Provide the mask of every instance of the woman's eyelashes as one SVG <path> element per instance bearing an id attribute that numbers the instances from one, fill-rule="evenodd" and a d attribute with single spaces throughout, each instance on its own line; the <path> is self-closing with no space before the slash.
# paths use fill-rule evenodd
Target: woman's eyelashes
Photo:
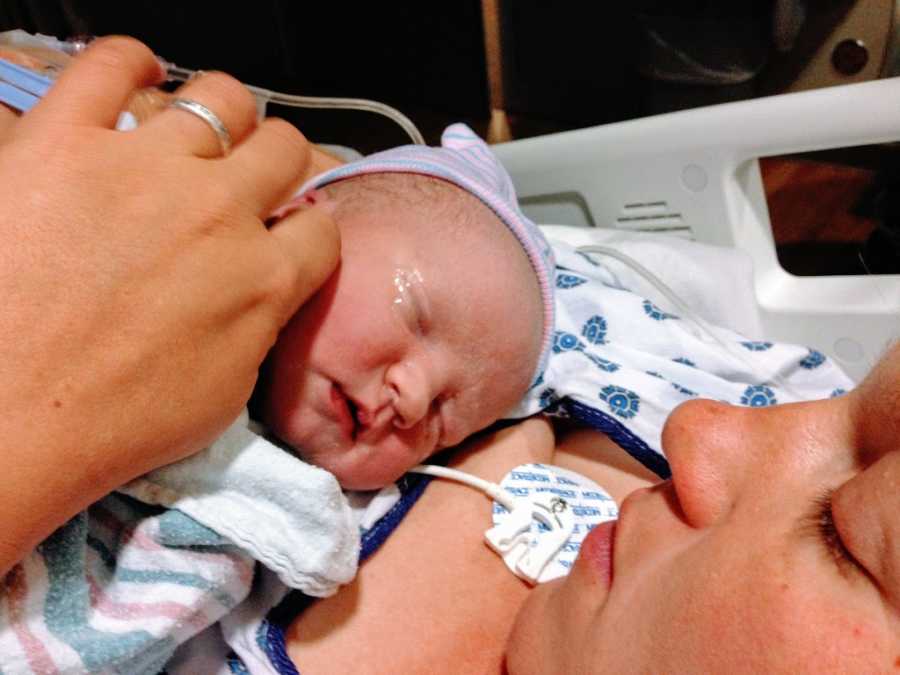
<path id="1" fill-rule="evenodd" d="M 833 513 L 833 489 L 827 489 L 817 496 L 813 503 L 813 508 L 805 518 L 805 529 L 813 534 L 836 565 L 841 573 L 845 575 L 851 572 L 858 572 L 868 575 L 867 571 L 846 547 L 835 524 Z"/>

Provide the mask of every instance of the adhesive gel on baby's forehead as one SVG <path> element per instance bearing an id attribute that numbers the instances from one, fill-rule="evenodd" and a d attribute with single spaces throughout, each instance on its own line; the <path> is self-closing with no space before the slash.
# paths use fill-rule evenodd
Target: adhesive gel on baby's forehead
<path id="1" fill-rule="evenodd" d="M 392 309 L 398 313 L 403 321 L 414 334 L 421 334 L 428 321 L 429 310 L 427 296 L 425 292 L 423 276 L 418 269 L 399 267 L 394 269 L 392 281 L 394 293 L 391 305 Z"/>

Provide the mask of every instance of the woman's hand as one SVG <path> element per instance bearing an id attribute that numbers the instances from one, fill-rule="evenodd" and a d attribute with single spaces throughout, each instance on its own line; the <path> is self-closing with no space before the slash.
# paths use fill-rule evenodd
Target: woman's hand
<path id="1" fill-rule="evenodd" d="M 282 325 L 331 272 L 338 258 L 338 234 L 329 216 L 318 208 L 297 212 L 267 230 L 263 223 L 272 210 L 289 196 L 308 170 L 309 147 L 302 135 L 282 120 L 266 120 L 257 126 L 252 95 L 235 80 L 220 74 L 207 74 L 186 84 L 179 93 L 212 109 L 229 129 L 235 147 L 223 159 L 216 134 L 201 119 L 181 110 L 167 109 L 133 132 L 113 131 L 119 113 L 134 89 L 158 83 L 164 74 L 151 52 L 135 40 L 116 38 L 97 41 L 68 67 L 46 97 L 24 117 L 0 116 L 0 287 L 4 308 L 0 313 L 2 474 L 7 479 L 0 500 L 0 571 L 6 568 L 74 513 L 129 479 L 202 448 L 235 417 L 250 395 L 259 365 Z"/>

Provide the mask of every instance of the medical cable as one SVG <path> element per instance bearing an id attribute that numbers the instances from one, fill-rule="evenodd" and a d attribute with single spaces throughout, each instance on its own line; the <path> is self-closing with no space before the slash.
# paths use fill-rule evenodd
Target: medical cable
<path id="1" fill-rule="evenodd" d="M 273 103 L 284 106 L 311 109 L 334 109 L 367 112 L 387 117 L 401 127 L 414 144 L 425 145 L 424 138 L 413 122 L 400 111 L 386 104 L 368 99 L 329 97 L 316 97 L 287 94 L 245 84 L 247 88 L 256 96 L 258 101 L 264 104 Z M 0 32 L 0 44 L 16 48 L 21 47 L 37 47 L 73 56 L 81 52 L 94 38 L 90 36 L 82 36 L 66 40 L 60 40 L 52 36 L 28 33 L 20 29 Z M 182 67 L 156 56 L 166 71 L 168 81 L 186 82 L 203 72 Z M 49 64 L 51 71 L 58 70 L 61 64 Z"/>
<path id="2" fill-rule="evenodd" d="M 90 39 L 78 37 L 66 40 L 61 40 L 53 36 L 38 33 L 32 34 L 20 29 L 7 30 L 0 33 L 0 44 L 16 48 L 22 47 L 31 48 L 41 48 L 51 51 L 60 52 L 69 56 L 74 56 L 83 50 Z"/>
<path id="3" fill-rule="evenodd" d="M 651 271 L 629 256 L 609 247 L 600 245 L 586 245 L 576 248 L 580 253 L 594 253 L 614 258 L 628 267 L 641 276 L 657 290 L 674 306 L 679 313 L 690 321 L 703 333 L 724 349 L 729 354 L 739 360 L 752 373 L 763 382 L 771 382 L 776 384 L 796 399 L 803 401 L 804 397 L 800 394 L 777 372 L 768 377 L 758 372 L 755 365 L 742 353 L 733 346 L 718 336 L 710 327 L 708 323 L 687 306 L 685 302 L 669 287 Z"/>
<path id="4" fill-rule="evenodd" d="M 529 584 L 543 583 L 568 574 L 580 550 L 582 541 L 593 528 L 601 523 L 618 518 L 618 506 L 608 492 L 589 478 L 565 468 L 544 464 L 530 463 L 516 466 L 504 476 L 499 485 L 455 469 L 433 465 L 419 465 L 412 468 L 411 472 L 449 479 L 476 488 L 492 497 L 491 526 L 484 534 L 484 541 L 503 561 L 509 570 Z"/>
<path id="5" fill-rule="evenodd" d="M 386 117 L 399 125 L 415 144 L 425 145 L 424 138 L 412 121 L 400 111 L 386 104 L 368 99 L 329 97 L 318 97 L 287 94 L 252 85 L 243 85 L 262 101 L 292 107 L 311 109 L 328 109 L 351 110 L 373 113 Z M 160 59 L 167 72 L 169 81 L 185 82 L 198 75 L 200 71 L 191 70 Z"/>
<path id="6" fill-rule="evenodd" d="M 516 507 L 516 500 L 499 485 L 470 474 L 443 466 L 433 465 L 418 465 L 411 468 L 409 472 L 444 478 L 465 484 L 482 492 L 507 509 L 511 511 Z"/>

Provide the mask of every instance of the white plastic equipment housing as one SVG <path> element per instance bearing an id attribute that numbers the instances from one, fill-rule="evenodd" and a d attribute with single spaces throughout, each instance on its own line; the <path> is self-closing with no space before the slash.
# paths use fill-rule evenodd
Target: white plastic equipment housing
<path id="1" fill-rule="evenodd" d="M 868 371 L 890 340 L 900 337 L 900 275 L 798 277 L 787 272 L 778 264 L 757 157 L 889 142 L 900 140 L 900 77 L 719 105 L 517 141 L 493 147 L 512 176 L 526 214 L 537 222 L 660 231 L 689 236 L 701 242 L 743 249 L 753 258 L 754 288 L 765 335 L 748 337 L 795 342 L 819 349 L 835 358 L 856 381 Z"/>

